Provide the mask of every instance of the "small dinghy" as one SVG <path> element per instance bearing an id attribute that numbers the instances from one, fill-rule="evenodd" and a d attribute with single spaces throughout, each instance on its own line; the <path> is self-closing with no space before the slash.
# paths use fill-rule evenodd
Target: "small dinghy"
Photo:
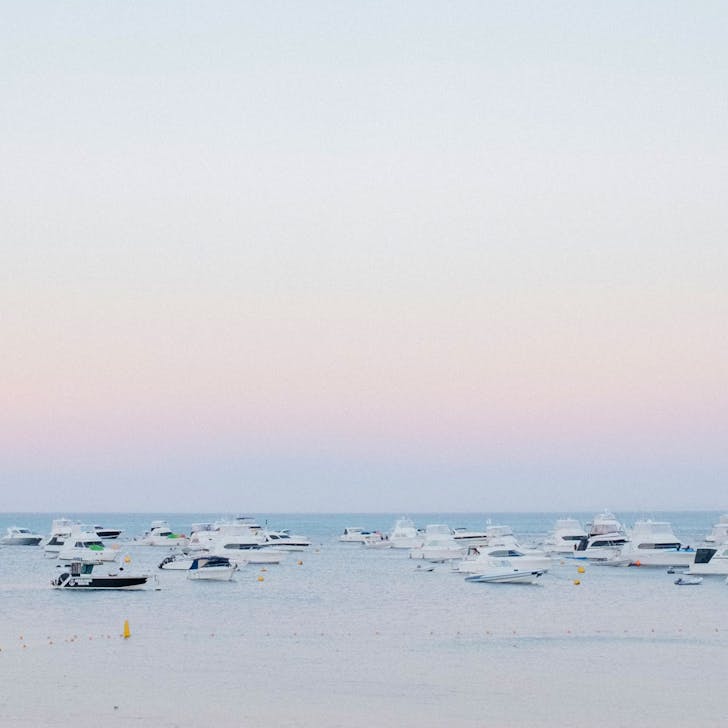
<path id="1" fill-rule="evenodd" d="M 508 567 L 495 567 L 481 574 L 476 574 L 466 577 L 465 581 L 473 583 L 519 583 L 532 584 L 545 573 L 543 570 L 520 570 Z"/>
<path id="2" fill-rule="evenodd" d="M 703 578 L 699 576 L 690 576 L 686 575 L 680 577 L 674 581 L 674 585 L 697 585 L 702 584 Z"/>

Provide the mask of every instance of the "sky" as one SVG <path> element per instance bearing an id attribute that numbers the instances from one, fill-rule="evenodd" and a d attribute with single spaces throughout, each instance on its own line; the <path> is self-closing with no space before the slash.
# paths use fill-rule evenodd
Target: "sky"
<path id="1" fill-rule="evenodd" d="M 728 13 L 723 2 L 430 2 L 48 1 L 4 3 L 0 37 L 0 511 L 462 512 L 728 508 L 728 144 Z"/>

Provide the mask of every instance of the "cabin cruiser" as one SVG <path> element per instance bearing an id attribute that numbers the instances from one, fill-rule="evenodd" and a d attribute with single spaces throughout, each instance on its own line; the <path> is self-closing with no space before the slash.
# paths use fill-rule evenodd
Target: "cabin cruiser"
<path id="1" fill-rule="evenodd" d="M 58 555 L 66 540 L 71 534 L 73 530 L 79 526 L 80 524 L 67 518 L 59 518 L 52 521 L 51 532 L 44 545 L 44 552 L 47 557 L 54 558 Z"/>
<path id="2" fill-rule="evenodd" d="M 158 569 L 169 571 L 188 571 L 194 560 L 200 557 L 200 556 L 193 554 L 189 554 L 181 552 L 175 552 L 165 557 L 158 565 Z"/>
<path id="3" fill-rule="evenodd" d="M 346 527 L 341 535 L 340 535 L 338 540 L 343 543 L 363 543 L 365 539 L 371 532 L 358 527 Z"/>
<path id="4" fill-rule="evenodd" d="M 274 548 L 290 551 L 302 551 L 311 545 L 311 541 L 302 535 L 291 534 L 289 530 L 286 529 L 278 531 L 263 530 L 264 541 L 261 545 L 264 547 L 276 547 Z"/>
<path id="5" fill-rule="evenodd" d="M 516 568 L 505 566 L 494 566 L 482 572 L 465 577 L 465 582 L 476 583 L 507 583 L 534 584 L 545 572 L 541 570 L 520 570 Z"/>
<path id="6" fill-rule="evenodd" d="M 720 516 L 718 523 L 713 525 L 711 532 L 705 537 L 705 541 L 711 543 L 716 543 L 720 544 L 728 541 L 728 514 L 724 514 Z"/>
<path id="7" fill-rule="evenodd" d="M 227 557 L 239 564 L 249 563 L 255 565 L 278 564 L 286 558 L 287 552 L 271 548 L 265 548 L 258 546 L 249 546 L 228 542 L 214 549 L 213 554 Z"/>
<path id="8" fill-rule="evenodd" d="M 408 517 L 402 517 L 395 522 L 394 526 L 389 534 L 389 541 L 392 548 L 399 549 L 411 549 L 421 547 L 423 543 L 423 536 L 416 528 L 413 522 Z"/>
<path id="9" fill-rule="evenodd" d="M 630 532 L 630 540 L 624 544 L 618 554 L 607 562 L 616 561 L 629 565 L 640 566 L 675 567 L 690 566 L 695 556 L 695 550 L 684 547 L 675 535 L 669 522 L 657 522 L 649 520 L 636 521 Z"/>
<path id="10" fill-rule="evenodd" d="M 217 556 L 198 556 L 192 559 L 192 563 L 187 571 L 187 578 L 193 580 L 207 580 L 228 581 L 232 580 L 233 575 L 238 566 L 236 562 L 231 562 L 229 558 Z"/>
<path id="11" fill-rule="evenodd" d="M 217 521 L 208 529 L 197 530 L 191 535 L 186 551 L 212 551 L 223 536 L 240 536 L 245 542 L 263 547 L 266 543 L 265 533 L 261 526 L 251 518 L 239 516 L 234 519 Z"/>
<path id="12" fill-rule="evenodd" d="M 150 529 L 139 539 L 138 543 L 151 546 L 172 548 L 177 547 L 182 547 L 188 545 L 188 540 L 185 535 L 174 533 L 167 522 L 163 520 L 156 520 L 151 522 Z"/>
<path id="13" fill-rule="evenodd" d="M 122 590 L 141 589 L 149 579 L 149 575 L 134 575 L 123 573 L 123 566 L 116 571 L 103 573 L 104 563 L 97 561 L 74 559 L 61 574 L 51 580 L 51 587 L 58 589 L 103 590 Z"/>
<path id="14" fill-rule="evenodd" d="M 108 540 L 116 539 L 122 533 L 122 529 L 108 528 L 98 525 L 94 525 L 93 528 L 94 530 L 101 539 Z"/>
<path id="15" fill-rule="evenodd" d="M 43 540 L 43 536 L 38 534 L 33 533 L 30 529 L 16 526 L 7 527 L 6 535 L 0 538 L 0 544 L 5 545 L 24 545 L 37 546 Z"/>
<path id="16" fill-rule="evenodd" d="M 549 554 L 569 554 L 573 552 L 575 543 L 579 542 L 588 535 L 578 520 L 571 518 L 563 518 L 556 521 L 554 528 L 547 538 L 544 543 L 544 550 Z"/>
<path id="17" fill-rule="evenodd" d="M 628 541 L 624 527 L 610 511 L 604 511 L 595 517 L 591 523 L 587 524 L 587 536 L 574 544 L 572 553 L 563 555 L 571 558 L 601 561 L 613 560 L 621 550 L 624 545 Z"/>
<path id="18" fill-rule="evenodd" d="M 553 564 L 543 551 L 536 551 L 524 550 L 514 547 L 507 542 L 501 544 L 494 543 L 488 546 L 472 547 L 469 552 L 467 557 L 453 568 L 457 571 L 463 573 L 478 574 L 495 567 L 500 568 L 506 567 L 520 571 L 539 571 L 545 574 Z"/>
<path id="19" fill-rule="evenodd" d="M 365 548 L 374 549 L 380 549 L 391 548 L 392 545 L 388 536 L 378 531 L 374 531 L 366 536 L 365 540 L 362 543 Z"/>
<path id="20" fill-rule="evenodd" d="M 58 558 L 65 560 L 87 559 L 93 561 L 101 561 L 108 562 L 116 560 L 118 553 L 118 546 L 114 549 L 106 547 L 91 526 L 77 524 L 65 540 L 58 553 Z"/>
<path id="21" fill-rule="evenodd" d="M 224 557 L 228 557 L 238 563 L 267 564 L 276 564 L 281 562 L 289 549 L 274 548 L 275 543 L 266 542 L 265 532 L 257 523 L 246 517 L 239 517 L 231 521 L 219 521 L 214 525 L 212 530 L 195 532 L 192 536 L 186 551 L 190 553 L 204 552 Z"/>
<path id="22" fill-rule="evenodd" d="M 728 543 L 708 547 L 701 547 L 696 549 L 693 561 L 684 573 L 691 575 L 717 575 L 724 576 L 728 575 Z"/>
<path id="23" fill-rule="evenodd" d="M 457 543 L 453 537 L 450 527 L 444 524 L 429 524 L 425 530 L 424 541 L 421 547 L 411 549 L 409 556 L 414 559 L 423 559 L 432 562 L 441 562 L 449 560 L 461 559 L 466 551 L 465 547 Z"/>
<path id="24" fill-rule="evenodd" d="M 286 557 L 287 551 L 262 546 L 261 536 L 242 533 L 224 531 L 213 541 L 209 550 L 214 555 L 223 556 L 239 563 L 262 564 L 278 564 Z"/>

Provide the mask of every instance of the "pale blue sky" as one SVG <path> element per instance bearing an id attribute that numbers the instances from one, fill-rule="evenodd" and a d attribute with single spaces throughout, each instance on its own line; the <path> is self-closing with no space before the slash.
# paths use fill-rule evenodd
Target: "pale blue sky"
<path id="1" fill-rule="evenodd" d="M 0 339 L 4 353 L 0 366 L 0 479 L 7 508 L 277 510 L 463 510 L 726 507 L 728 413 L 726 139 L 728 124 L 728 15 L 724 3 L 628 2 L 199 3 L 193 2 L 5 2 L 0 23 Z M 177 496 L 179 484 L 193 492 L 193 503 Z"/>

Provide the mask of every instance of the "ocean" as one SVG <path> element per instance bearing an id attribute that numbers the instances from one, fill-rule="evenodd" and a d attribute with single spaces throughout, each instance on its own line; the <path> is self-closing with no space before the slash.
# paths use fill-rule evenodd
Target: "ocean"
<path id="1" fill-rule="evenodd" d="M 616 726 L 716 726 L 728 720 L 728 702 L 724 688 L 728 649 L 728 587 L 722 577 L 707 578 L 697 587 L 677 587 L 665 569 L 614 568 L 589 564 L 577 575 L 578 562 L 554 560 L 554 568 L 535 585 L 471 585 L 445 565 L 423 573 L 404 551 L 367 549 L 337 541 L 347 525 L 389 531 L 399 514 L 251 514 L 261 523 L 306 535 L 313 541 L 308 551 L 290 553 L 281 565 L 241 567 L 232 582 L 191 582 L 183 572 L 161 572 L 156 567 L 168 551 L 125 541 L 141 535 L 153 519 L 166 519 L 175 531 L 187 532 L 193 522 L 214 520 L 226 514 L 34 514 L 0 514 L 0 531 L 17 524 L 47 535 L 53 518 L 61 516 L 123 529 L 119 552 L 131 558 L 127 570 L 157 573 L 159 590 L 82 593 L 50 589 L 49 582 L 59 569 L 36 547 L 0 547 L 0 726 L 191 726 L 348 726 L 581 726 L 598 722 Z M 481 529 L 487 520 L 510 525 L 523 544 L 541 541 L 562 513 L 408 514 L 419 527 L 434 522 Z M 639 513 L 616 513 L 628 526 L 641 517 L 670 521 L 681 540 L 696 546 L 719 518 L 719 512 Z M 570 513 L 585 523 L 594 513 Z M 129 622 L 131 637 L 122 638 L 123 622 Z"/>

